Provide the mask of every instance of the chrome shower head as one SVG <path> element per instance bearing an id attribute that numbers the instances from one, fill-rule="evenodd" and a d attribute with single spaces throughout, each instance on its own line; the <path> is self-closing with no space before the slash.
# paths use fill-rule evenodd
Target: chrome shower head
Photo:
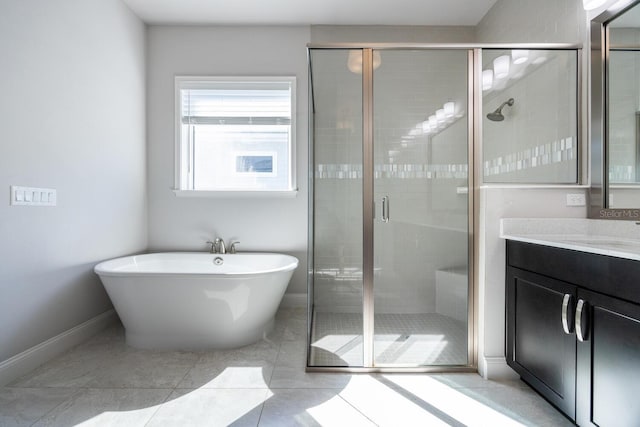
<path id="1" fill-rule="evenodd" d="M 487 113 L 487 118 L 492 121 L 503 121 L 504 119 L 502 112 L 503 107 L 506 105 L 512 106 L 514 104 L 514 100 L 515 99 L 511 98 L 510 99 L 501 104 L 495 111 L 488 114 Z"/>

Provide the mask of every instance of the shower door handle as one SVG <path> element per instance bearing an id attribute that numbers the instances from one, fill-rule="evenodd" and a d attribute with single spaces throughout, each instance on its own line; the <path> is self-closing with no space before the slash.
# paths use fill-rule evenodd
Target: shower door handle
<path id="1" fill-rule="evenodd" d="M 388 223 L 390 218 L 389 217 L 389 197 L 385 195 L 382 199 L 382 221 L 386 223 Z"/>

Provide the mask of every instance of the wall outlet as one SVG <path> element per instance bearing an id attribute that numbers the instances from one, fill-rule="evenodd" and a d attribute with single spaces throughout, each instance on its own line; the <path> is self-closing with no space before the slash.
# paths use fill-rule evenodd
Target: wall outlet
<path id="1" fill-rule="evenodd" d="M 584 206 L 586 205 L 586 201 L 585 194 L 579 193 L 572 193 L 566 195 L 566 206 Z"/>

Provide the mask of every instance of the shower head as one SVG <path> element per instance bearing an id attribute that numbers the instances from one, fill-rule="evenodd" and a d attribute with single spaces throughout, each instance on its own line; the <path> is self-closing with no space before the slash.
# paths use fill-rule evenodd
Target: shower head
<path id="1" fill-rule="evenodd" d="M 503 107 L 506 105 L 512 106 L 514 104 L 514 100 L 515 99 L 511 98 L 506 101 L 499 106 L 495 111 L 488 114 L 487 113 L 487 118 L 492 121 L 503 121 L 504 119 L 502 112 Z"/>

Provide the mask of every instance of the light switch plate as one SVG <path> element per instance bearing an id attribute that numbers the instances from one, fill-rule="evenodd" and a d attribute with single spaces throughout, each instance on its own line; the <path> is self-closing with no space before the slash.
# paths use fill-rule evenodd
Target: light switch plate
<path id="1" fill-rule="evenodd" d="M 16 186 L 10 186 L 10 205 L 48 206 L 56 206 L 57 198 L 56 190 L 48 188 L 40 188 Z"/>
<path id="2" fill-rule="evenodd" d="M 585 206 L 586 204 L 586 199 L 585 194 L 579 193 L 571 193 L 566 195 L 566 206 Z"/>

